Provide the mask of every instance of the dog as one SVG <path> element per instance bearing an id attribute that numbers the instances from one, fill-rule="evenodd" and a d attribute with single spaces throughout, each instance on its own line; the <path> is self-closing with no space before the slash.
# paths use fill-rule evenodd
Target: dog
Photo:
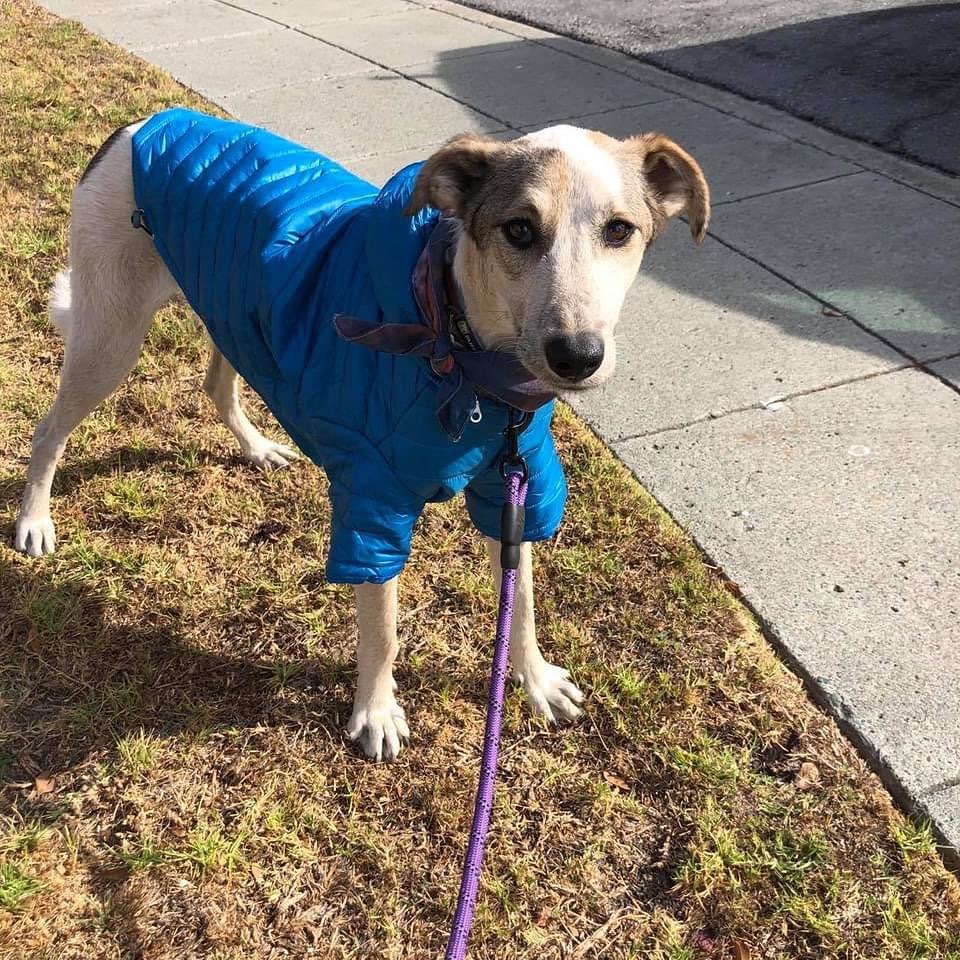
<path id="1" fill-rule="evenodd" d="M 255 388 L 304 452 L 328 470 L 334 526 L 328 577 L 356 588 L 358 685 L 346 734 L 373 760 L 392 760 L 410 738 L 406 716 L 396 697 L 397 576 L 406 560 L 412 526 L 424 503 L 466 490 L 471 517 L 485 536 L 495 583 L 500 581 L 497 511 L 502 500 L 496 470 L 507 409 L 519 405 L 533 416 L 521 450 L 530 465 L 530 489 L 510 649 L 511 670 L 534 711 L 554 723 L 574 721 L 585 698 L 564 669 L 547 662 L 536 643 L 531 542 L 553 536 L 567 492 L 548 431 L 553 396 L 592 388 L 610 378 L 615 366 L 614 328 L 645 251 L 672 217 L 685 215 L 694 241 L 703 241 L 711 212 L 708 186 L 698 162 L 668 137 L 650 132 L 620 141 L 598 132 L 561 124 L 505 142 L 471 134 L 458 135 L 378 192 L 328 159 L 251 127 L 175 110 L 120 128 L 99 149 L 79 181 L 72 199 L 68 266 L 55 278 L 50 297 L 51 317 L 66 341 L 59 389 L 52 408 L 36 428 L 14 546 L 34 557 L 53 552 L 57 543 L 50 508 L 51 485 L 70 432 L 130 374 L 156 310 L 177 296 L 197 310 L 214 342 L 203 386 L 246 459 L 261 469 L 286 467 L 299 452 L 258 432 L 239 402 L 239 374 Z M 345 273 L 360 275 L 362 292 L 347 290 Z M 302 251 L 311 259 L 306 268 L 296 265 Z"/>

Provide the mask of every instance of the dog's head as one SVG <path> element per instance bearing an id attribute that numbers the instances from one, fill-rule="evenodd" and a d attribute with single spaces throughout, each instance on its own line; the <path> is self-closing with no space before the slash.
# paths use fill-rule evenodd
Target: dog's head
<path id="1" fill-rule="evenodd" d="M 698 163 L 673 141 L 659 134 L 647 134 L 620 141 L 597 132 L 557 125 L 506 143 L 471 134 L 456 136 L 428 159 L 418 175 L 408 214 L 429 205 L 457 218 L 462 227 L 455 258 L 455 273 L 463 289 L 469 320 L 487 348 L 514 352 L 529 370 L 557 389 L 582 389 L 602 383 L 616 366 L 613 333 L 625 295 L 636 274 L 644 252 L 669 218 L 685 213 L 695 242 L 703 241 L 710 212 L 708 187 Z"/>

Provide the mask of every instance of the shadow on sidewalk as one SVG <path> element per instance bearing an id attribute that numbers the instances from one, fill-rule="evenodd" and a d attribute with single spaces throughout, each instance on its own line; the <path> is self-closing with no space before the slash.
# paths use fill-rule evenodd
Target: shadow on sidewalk
<path id="1" fill-rule="evenodd" d="M 853 4 L 855 11 L 832 15 L 850 4 L 817 2 L 790 4 L 745 4 L 736 0 L 692 4 L 665 12 L 638 0 L 586 4 L 583 0 L 461 0 L 467 5 L 523 20 L 554 31 L 623 51 L 674 72 L 760 100 L 849 136 L 861 139 L 956 174 L 960 173 L 960 3 L 906 3 L 890 7 L 877 2 Z M 760 21 L 771 29 L 749 30 Z"/>
<path id="2" fill-rule="evenodd" d="M 931 4 L 927 6 L 896 7 L 810 21 L 723 41 L 647 54 L 650 60 L 672 71 L 709 82 L 770 104 L 829 128 L 956 174 L 960 173 L 960 4 Z"/>

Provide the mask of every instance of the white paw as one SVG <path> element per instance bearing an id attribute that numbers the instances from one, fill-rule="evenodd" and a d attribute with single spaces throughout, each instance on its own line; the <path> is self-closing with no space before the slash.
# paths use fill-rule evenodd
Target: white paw
<path id="1" fill-rule="evenodd" d="M 262 437 L 261 440 L 244 450 L 243 454 L 246 459 L 263 471 L 286 467 L 293 461 L 299 459 L 299 453 L 289 447 Z"/>
<path id="2" fill-rule="evenodd" d="M 404 710 L 392 696 L 384 706 L 367 706 L 356 704 L 346 730 L 349 740 L 357 744 L 366 756 L 378 762 L 393 760 L 398 756 L 402 748 L 409 740 L 409 731 Z"/>
<path id="3" fill-rule="evenodd" d="M 572 682 L 568 671 L 557 666 L 545 662 L 527 670 L 515 672 L 515 678 L 525 689 L 531 711 L 545 717 L 549 723 L 568 723 L 577 719 L 582 712 L 579 705 L 583 702 L 584 696 L 577 686 Z"/>
<path id="4" fill-rule="evenodd" d="M 56 548 L 56 536 L 53 522 L 49 515 L 38 517 L 30 517 L 22 515 L 18 519 L 16 526 L 14 545 L 17 550 L 28 554 L 34 557 L 39 557 L 45 554 L 52 554 Z"/>

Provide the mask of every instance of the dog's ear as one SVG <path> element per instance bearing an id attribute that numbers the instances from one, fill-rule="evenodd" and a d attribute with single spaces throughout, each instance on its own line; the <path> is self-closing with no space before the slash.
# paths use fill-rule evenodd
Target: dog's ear
<path id="1" fill-rule="evenodd" d="M 655 192 L 657 201 L 666 217 L 674 217 L 684 212 L 687 216 L 692 236 L 697 244 L 704 240 L 710 217 L 710 199 L 709 188 L 701 168 L 694 158 L 677 144 L 662 134 L 650 133 L 630 138 L 627 143 L 639 156 L 645 180 Z"/>
<path id="2" fill-rule="evenodd" d="M 471 194 L 490 173 L 496 158 L 505 147 L 504 143 L 474 134 L 462 134 L 453 138 L 428 158 L 418 174 L 413 193 L 404 213 L 412 216 L 429 205 L 449 215 L 460 216 Z"/>

